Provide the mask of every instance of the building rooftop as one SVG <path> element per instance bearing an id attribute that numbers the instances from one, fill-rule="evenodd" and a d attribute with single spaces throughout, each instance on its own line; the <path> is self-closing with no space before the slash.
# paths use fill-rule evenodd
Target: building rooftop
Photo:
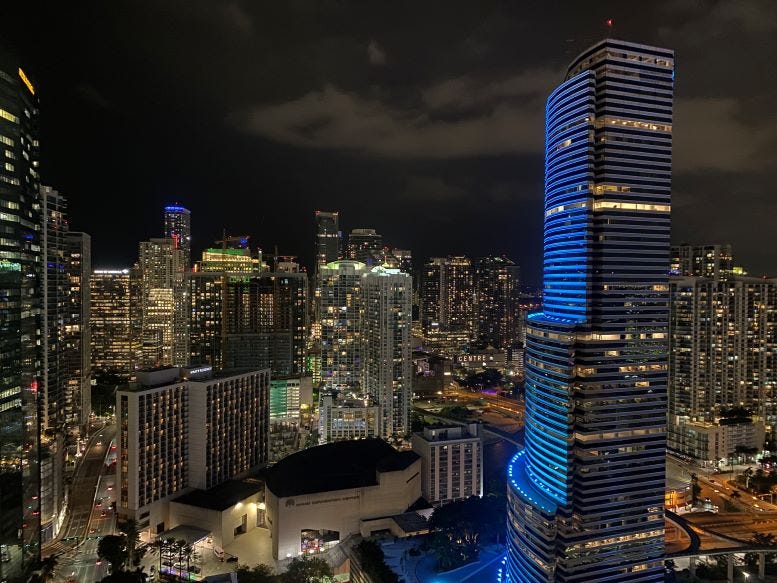
<path id="1" fill-rule="evenodd" d="M 383 440 L 376 439 L 342 441 L 310 448 L 288 456 L 266 471 L 265 476 L 267 489 L 279 498 L 377 485 L 377 472 L 399 471 L 406 468 L 420 457 L 415 452 L 409 451 L 399 452 Z"/>
<path id="2" fill-rule="evenodd" d="M 229 480 L 208 490 L 202 490 L 196 489 L 173 500 L 173 502 L 211 510 L 223 511 L 252 495 L 262 490 L 261 485 L 253 482 L 233 480 Z"/>

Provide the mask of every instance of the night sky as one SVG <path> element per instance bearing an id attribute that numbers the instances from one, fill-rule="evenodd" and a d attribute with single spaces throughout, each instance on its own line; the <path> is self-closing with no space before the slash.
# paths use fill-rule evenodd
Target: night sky
<path id="1" fill-rule="evenodd" d="M 25 0 L 0 3 L 0 41 L 23 54 L 26 68 L 38 85 L 42 116 L 42 178 L 70 198 L 71 228 L 92 233 L 94 266 L 127 265 L 135 260 L 138 240 L 161 235 L 161 205 L 178 200 L 193 210 L 195 256 L 223 231 L 251 234 L 253 245 L 310 260 L 313 247 L 313 210 L 340 210 L 342 230 L 374 226 L 389 244 L 412 249 L 415 256 L 506 253 L 521 264 L 528 284 L 538 284 L 541 258 L 543 113 L 546 94 L 562 80 L 567 63 L 580 51 L 608 34 L 604 21 L 614 20 L 613 37 L 670 47 L 676 51 L 676 78 L 673 237 L 676 242 L 732 242 L 736 260 L 755 274 L 777 274 L 777 7 L 773 1 L 561 2 L 503 2 L 176 0 L 45 2 Z"/>

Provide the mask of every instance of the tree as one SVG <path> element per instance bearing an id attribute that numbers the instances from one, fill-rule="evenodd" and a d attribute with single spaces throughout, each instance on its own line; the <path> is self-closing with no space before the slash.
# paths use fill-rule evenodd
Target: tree
<path id="1" fill-rule="evenodd" d="M 244 566 L 238 567 L 236 572 L 239 583 L 272 583 L 276 581 L 272 568 L 265 564 L 260 564 L 251 568 Z"/>
<path id="2" fill-rule="evenodd" d="M 362 568 L 373 583 L 399 583 L 399 577 L 386 565 L 384 553 L 380 546 L 376 542 L 365 539 L 360 542 L 356 547 L 356 551 L 359 557 L 359 562 Z"/>
<path id="3" fill-rule="evenodd" d="M 123 569 L 128 560 L 129 556 L 126 541 L 126 537 L 122 535 L 106 535 L 99 540 L 97 552 L 100 558 L 108 561 L 111 565 L 112 572 L 115 573 Z"/>
<path id="4" fill-rule="evenodd" d="M 319 557 L 308 557 L 305 556 L 292 559 L 287 571 L 280 576 L 280 583 L 330 583 L 334 576 L 332 570 L 324 559 Z"/>
<path id="5" fill-rule="evenodd" d="M 119 530 L 125 535 L 129 561 L 132 565 L 137 567 L 140 563 L 140 561 L 145 553 L 145 549 L 140 550 L 138 546 L 140 539 L 140 533 L 137 527 L 136 521 L 129 519 L 119 525 Z"/>
<path id="6" fill-rule="evenodd" d="M 699 485 L 699 481 L 698 477 L 696 473 L 691 473 L 691 502 L 694 506 L 697 504 L 698 498 L 701 492 L 701 486 Z"/>

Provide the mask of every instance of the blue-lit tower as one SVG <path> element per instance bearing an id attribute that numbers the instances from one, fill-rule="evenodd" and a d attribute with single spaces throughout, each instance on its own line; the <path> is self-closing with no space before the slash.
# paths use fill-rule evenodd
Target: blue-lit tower
<path id="1" fill-rule="evenodd" d="M 526 446 L 509 464 L 509 497 L 507 580 L 522 583 L 575 582 L 622 583 L 663 581 L 668 298 L 673 80 L 673 51 L 607 38 L 582 53 L 570 65 L 565 81 L 549 96 L 546 107 L 543 311 L 528 316 L 526 331 Z"/>

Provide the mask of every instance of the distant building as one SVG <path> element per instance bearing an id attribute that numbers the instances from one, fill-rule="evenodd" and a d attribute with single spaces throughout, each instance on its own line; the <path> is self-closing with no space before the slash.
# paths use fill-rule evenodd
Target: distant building
<path id="1" fill-rule="evenodd" d="M 339 228 L 339 212 L 315 211 L 316 233 L 316 264 L 317 268 L 338 260 L 340 257 L 340 250 L 341 234 Z"/>
<path id="2" fill-rule="evenodd" d="M 130 269 L 97 269 L 92 272 L 90 284 L 91 294 L 91 311 L 90 316 L 92 367 L 95 374 L 104 373 L 113 374 L 125 381 L 129 381 L 138 362 L 140 343 L 139 328 L 133 320 L 133 303 L 137 303 L 140 298 L 133 298 L 133 286 Z"/>
<path id="3" fill-rule="evenodd" d="M 68 285 L 67 302 L 65 307 L 66 323 L 63 336 L 65 348 L 64 366 L 67 383 L 65 390 L 66 421 L 69 427 L 80 428 L 81 434 L 85 436 L 91 410 L 91 378 L 92 372 L 91 353 L 91 238 L 87 233 L 70 231 L 65 238 L 65 244 L 67 251 L 67 273 Z"/>
<path id="4" fill-rule="evenodd" d="M 135 519 L 140 529 L 157 535 L 169 528 L 169 502 L 175 497 L 195 489 L 207 490 L 232 479 L 243 477 L 267 462 L 269 426 L 269 371 L 214 375 L 210 367 L 203 367 L 175 368 L 171 367 L 137 372 L 137 382 L 120 388 L 116 396 L 117 421 L 120 428 L 118 439 L 118 495 L 117 513 L 123 519 Z"/>
<path id="5" fill-rule="evenodd" d="M 349 235 L 346 251 L 346 258 L 364 263 L 370 267 L 384 264 L 386 253 L 383 244 L 382 236 L 373 229 L 353 229 Z"/>
<path id="6" fill-rule="evenodd" d="M 147 367 L 162 366 L 183 366 L 189 363 L 189 291 L 186 284 L 187 260 L 185 251 L 171 238 L 154 238 L 140 243 L 139 256 L 139 271 L 141 290 L 141 317 L 142 365 Z"/>
<path id="7" fill-rule="evenodd" d="M 518 344 L 518 324 L 515 307 L 519 297 L 519 267 L 511 260 L 503 256 L 498 257 L 483 257 L 475 260 L 474 265 L 475 274 L 474 279 L 476 290 L 476 306 L 477 312 L 475 345 L 480 348 L 511 349 Z"/>
<path id="8" fill-rule="evenodd" d="M 445 258 L 432 258 L 425 264 L 422 279 L 421 315 L 422 327 L 425 341 L 429 346 L 450 348 L 444 352 L 454 352 L 464 349 L 476 337 L 476 301 L 475 274 L 472 262 L 469 258 L 461 256 L 452 256 Z"/>
<path id="9" fill-rule="evenodd" d="M 670 422 L 668 426 L 668 435 L 672 449 L 677 453 L 693 458 L 700 464 L 710 467 L 721 467 L 727 465 L 733 456 L 738 455 L 737 449 L 741 447 L 762 451 L 765 437 L 765 429 L 762 421 L 745 421 L 739 420 L 734 423 L 712 423 L 701 421 L 689 421 L 675 417 Z"/>
<path id="10" fill-rule="evenodd" d="M 734 274 L 733 255 L 731 245 L 725 244 L 701 245 L 690 245 L 684 244 L 671 247 L 670 266 L 670 274 L 678 276 L 692 276 L 719 279 L 725 279 Z"/>
<path id="11" fill-rule="evenodd" d="M 175 248 L 180 249 L 183 253 L 185 268 L 187 272 L 191 267 L 191 211 L 181 205 L 175 204 L 164 207 L 163 219 L 164 225 L 164 238 L 172 240 Z"/>
<path id="12" fill-rule="evenodd" d="M 687 449 L 687 432 L 682 428 L 692 422 L 715 423 L 725 410 L 741 406 L 765 423 L 770 440 L 774 439 L 777 422 L 777 279 L 764 279 L 728 275 L 717 279 L 698 277 L 675 277 L 670 280 L 671 297 L 669 371 L 669 402 L 668 446 L 677 452 Z"/>
<path id="13" fill-rule="evenodd" d="M 303 427 L 303 413 L 309 414 L 312 408 L 313 390 L 312 376 L 292 376 L 290 377 L 272 378 L 270 382 L 269 412 L 270 420 L 269 461 L 275 462 L 305 447 L 310 431 Z"/>
<path id="14" fill-rule="evenodd" d="M 381 419 L 381 409 L 374 400 L 366 399 L 337 398 L 330 394 L 322 393 L 319 402 L 319 443 L 326 443 L 336 441 L 380 437 Z"/>
<path id="15" fill-rule="evenodd" d="M 467 498 L 474 495 L 483 496 L 483 448 L 480 424 L 472 423 L 465 426 L 427 427 L 422 431 L 412 435 L 412 448 L 422 459 L 422 495 L 427 502 L 436 505 Z"/>
<path id="16" fill-rule="evenodd" d="M 369 536 L 373 533 L 392 530 L 392 517 L 403 513 L 421 497 L 421 463 L 417 454 L 411 451 L 398 452 L 384 441 L 375 439 L 333 443 L 307 449 L 287 457 L 270 468 L 266 475 L 265 499 L 267 510 L 267 522 L 271 533 L 273 558 L 283 559 L 325 551 L 351 535 Z"/>
<path id="17" fill-rule="evenodd" d="M 380 435 L 385 438 L 409 434 L 409 415 L 412 398 L 412 383 L 413 375 L 411 341 L 412 309 L 412 281 L 410 276 L 396 269 L 377 266 L 362 276 L 361 302 L 362 336 L 364 344 L 363 357 L 363 388 L 366 394 L 373 398 L 381 407 L 381 424 Z"/>
<path id="18" fill-rule="evenodd" d="M 363 359 L 362 351 L 361 310 L 362 277 L 367 271 L 366 264 L 357 261 L 341 260 L 324 265 L 320 269 L 320 324 L 322 365 L 322 379 L 326 388 L 352 392 L 359 396 L 363 393 L 361 387 Z"/>
<path id="19" fill-rule="evenodd" d="M 222 331 L 224 368 L 269 368 L 274 376 L 298 375 L 304 373 L 307 348 L 309 323 L 307 274 L 287 263 L 286 271 L 264 272 L 246 277 L 228 277 L 224 291 L 223 312 L 225 320 Z"/>

